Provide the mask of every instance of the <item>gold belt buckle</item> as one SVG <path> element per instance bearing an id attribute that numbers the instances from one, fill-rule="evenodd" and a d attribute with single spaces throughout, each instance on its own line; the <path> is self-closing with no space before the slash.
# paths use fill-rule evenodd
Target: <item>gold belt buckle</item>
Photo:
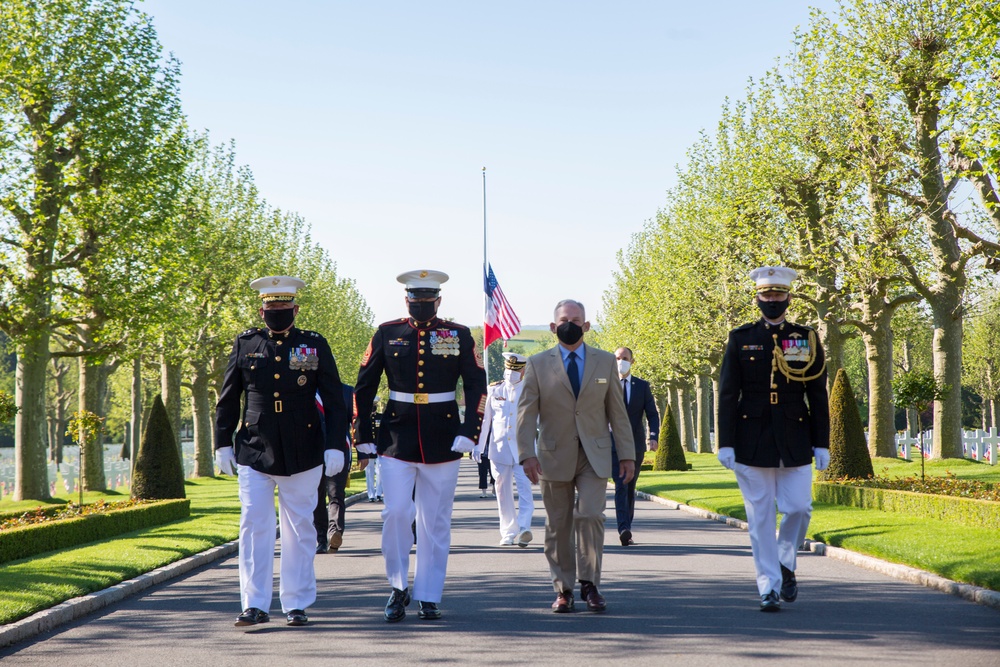
<path id="1" fill-rule="evenodd" d="M 770 404 L 774 405 L 779 403 L 778 402 L 778 393 L 776 392 L 770 392 Z"/>
<path id="2" fill-rule="evenodd" d="M 275 413 L 279 413 L 283 412 L 282 400 L 277 400 L 273 403 L 275 403 Z"/>
<path id="3" fill-rule="evenodd" d="M 414 393 L 413 396 L 413 402 L 418 405 L 429 404 L 429 395 L 426 393 Z"/>

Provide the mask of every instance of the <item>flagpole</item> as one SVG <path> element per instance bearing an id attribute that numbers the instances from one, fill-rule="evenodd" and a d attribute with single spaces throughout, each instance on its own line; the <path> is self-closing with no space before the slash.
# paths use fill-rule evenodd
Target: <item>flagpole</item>
<path id="1" fill-rule="evenodd" d="M 486 182 L 486 167 L 482 167 L 483 189 L 483 271 L 484 285 L 488 275 L 487 234 Z M 489 384 L 489 375 L 488 350 L 485 344 L 486 336 L 486 318 L 489 306 L 489 296 L 484 289 L 484 302 L 483 333 L 484 345 L 483 354 L 487 385 Z"/>

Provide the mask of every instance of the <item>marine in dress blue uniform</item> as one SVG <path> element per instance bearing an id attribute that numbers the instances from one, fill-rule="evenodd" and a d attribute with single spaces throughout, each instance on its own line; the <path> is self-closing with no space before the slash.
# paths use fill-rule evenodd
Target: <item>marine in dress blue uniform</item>
<path id="1" fill-rule="evenodd" d="M 316 600 L 316 581 L 313 563 L 318 538 L 312 521 L 319 481 L 325 469 L 332 477 L 344 467 L 349 419 L 337 366 L 327 341 L 319 333 L 293 327 L 298 308 L 293 299 L 305 283 L 290 276 L 272 276 L 253 281 L 250 286 L 259 291 L 262 299 L 260 314 L 267 327 L 249 329 L 238 336 L 232 348 L 216 408 L 216 461 L 224 475 L 237 471 L 241 504 L 239 543 L 239 566 L 242 608 L 237 627 L 269 621 L 268 611 L 272 600 L 274 547 L 276 539 L 274 489 L 278 489 L 281 528 L 280 603 L 289 625 L 304 625 L 308 620 L 304 610 Z M 317 393 L 325 408 L 326 427 L 324 431 L 316 401 Z"/>
<path id="2" fill-rule="evenodd" d="M 811 515 L 812 465 L 815 456 L 816 469 L 825 470 L 829 460 L 829 415 L 824 352 L 813 329 L 785 321 L 791 283 L 797 273 L 785 267 L 762 267 L 752 272 L 763 318 L 730 331 L 720 375 L 718 454 L 721 464 L 735 471 L 745 505 L 762 612 L 780 611 L 780 601 L 793 602 L 799 594 L 795 575 L 797 551 L 805 537 Z M 783 516 L 777 538 L 775 506 Z"/>
<path id="3" fill-rule="evenodd" d="M 415 540 L 411 525 L 416 518 L 417 553 L 412 595 L 419 603 L 418 617 L 427 621 L 440 618 L 439 602 L 442 596 L 450 544 L 450 523 L 460 458 L 473 450 L 480 432 L 486 397 L 486 381 L 482 358 L 467 326 L 437 318 L 440 286 L 449 277 L 440 271 L 420 270 L 400 274 L 396 279 L 406 286 L 406 301 L 410 316 L 379 325 L 364 355 L 355 389 L 357 411 L 356 438 L 359 453 L 378 453 L 384 496 L 382 547 L 391 594 L 384 613 L 386 622 L 402 621 L 411 596 L 408 585 L 409 553 Z M 375 442 L 371 411 L 383 373 L 387 377 L 389 397 Z M 465 400 L 464 419 L 456 399 L 456 386 L 461 377 Z"/>

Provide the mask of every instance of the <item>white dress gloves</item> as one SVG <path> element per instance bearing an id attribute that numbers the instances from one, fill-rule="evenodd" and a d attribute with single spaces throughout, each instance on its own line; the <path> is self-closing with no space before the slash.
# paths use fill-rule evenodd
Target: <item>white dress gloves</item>
<path id="1" fill-rule="evenodd" d="M 216 465 L 219 469 L 221 474 L 230 475 L 234 475 L 236 470 L 236 457 L 232 446 L 220 447 L 215 452 L 215 461 Z"/>
<path id="2" fill-rule="evenodd" d="M 464 454 L 473 452 L 477 444 L 471 439 L 461 435 L 455 437 L 451 450 L 455 452 Z"/>
<path id="3" fill-rule="evenodd" d="M 356 446 L 357 451 L 361 454 L 369 455 L 373 455 L 377 453 L 376 445 L 372 443 L 361 443 Z"/>
<path id="4" fill-rule="evenodd" d="M 722 466 L 730 470 L 734 470 L 735 464 L 735 450 L 731 447 L 722 447 L 718 449 L 717 457 Z"/>
<path id="5" fill-rule="evenodd" d="M 324 451 L 324 474 L 328 477 L 333 477 L 342 471 L 344 467 L 345 456 L 343 451 L 334 449 Z"/>
<path id="6" fill-rule="evenodd" d="M 826 448 L 817 448 L 819 447 L 813 449 L 815 462 L 815 469 L 818 471 L 826 470 L 829 464 L 830 459 L 829 450 Z"/>

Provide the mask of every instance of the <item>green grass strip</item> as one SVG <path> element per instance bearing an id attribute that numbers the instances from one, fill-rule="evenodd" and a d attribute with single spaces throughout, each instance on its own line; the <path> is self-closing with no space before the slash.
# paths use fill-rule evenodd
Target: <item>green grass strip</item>
<path id="1" fill-rule="evenodd" d="M 1000 532 L 993 529 L 970 527 L 936 519 L 816 502 L 808 537 L 824 543 L 935 573 L 953 580 L 1000 591 Z M 684 472 L 656 472 L 643 470 L 638 481 L 638 489 L 654 495 L 744 520 L 746 516 L 734 474 L 719 465 L 714 455 L 685 453 L 694 469 Z M 976 462 L 951 459 L 926 462 L 928 474 L 944 476 L 948 471 L 957 476 L 1000 483 L 1000 469 Z M 909 463 L 877 458 L 873 463 L 877 475 L 902 476 L 919 476 L 920 462 Z"/>

